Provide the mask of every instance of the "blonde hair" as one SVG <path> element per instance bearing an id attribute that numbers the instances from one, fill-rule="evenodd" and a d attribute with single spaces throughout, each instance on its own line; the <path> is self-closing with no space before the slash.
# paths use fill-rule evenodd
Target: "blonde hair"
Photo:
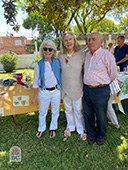
<path id="1" fill-rule="evenodd" d="M 63 35 L 62 37 L 61 46 L 61 51 L 62 53 L 66 53 L 67 51 L 67 49 L 64 45 L 64 39 L 65 35 L 69 34 L 73 37 L 74 41 L 74 47 L 73 48 L 74 52 L 76 52 L 80 50 L 80 47 L 79 43 L 78 43 L 76 38 L 74 34 L 70 31 L 66 31 Z"/>
<path id="2" fill-rule="evenodd" d="M 44 40 L 40 46 L 39 50 L 39 54 L 40 58 L 43 58 L 44 56 L 43 51 L 43 47 L 45 47 L 45 45 L 51 46 L 52 49 L 53 47 L 54 53 L 52 57 L 57 58 L 56 54 L 57 50 L 55 45 L 53 41 L 51 40 Z"/>

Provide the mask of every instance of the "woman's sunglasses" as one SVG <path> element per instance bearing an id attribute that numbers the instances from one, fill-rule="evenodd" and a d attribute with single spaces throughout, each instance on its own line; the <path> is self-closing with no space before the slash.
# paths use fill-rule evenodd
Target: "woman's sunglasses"
<path id="1" fill-rule="evenodd" d="M 49 50 L 49 52 L 52 52 L 53 50 L 53 48 L 51 48 L 43 47 L 44 52 L 45 51 Z"/>

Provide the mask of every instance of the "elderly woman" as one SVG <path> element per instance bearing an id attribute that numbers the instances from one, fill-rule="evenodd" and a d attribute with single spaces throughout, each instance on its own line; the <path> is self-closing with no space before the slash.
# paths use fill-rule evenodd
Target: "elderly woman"
<path id="1" fill-rule="evenodd" d="M 52 116 L 50 126 L 50 138 L 51 138 L 55 137 L 56 133 L 56 130 L 58 127 L 59 108 L 60 104 L 60 91 L 61 87 L 60 80 L 60 62 L 56 57 L 56 48 L 54 42 L 51 40 L 47 40 L 43 42 L 40 47 L 40 56 L 42 59 L 36 63 L 34 71 L 33 85 L 34 91 L 34 96 L 31 101 L 33 105 L 34 104 L 37 103 L 38 99 L 39 101 L 39 122 L 38 131 L 36 135 L 37 138 L 40 138 L 46 129 L 46 118 L 50 101 L 51 103 L 51 110 Z M 38 93 L 38 87 L 39 89 L 39 96 Z"/>
<path id="2" fill-rule="evenodd" d="M 64 136 L 67 137 L 71 136 L 71 132 L 75 131 L 75 128 L 83 141 L 84 140 L 86 139 L 86 133 L 84 133 L 85 128 L 84 127 L 84 122 L 82 112 L 82 97 L 83 93 L 82 78 L 82 70 L 85 56 L 84 52 L 81 51 L 80 48 L 79 44 L 78 44 L 74 35 L 72 32 L 68 31 L 69 32 L 65 32 L 62 38 L 62 42 L 61 51 L 59 54 L 59 58 L 61 63 L 61 73 L 62 93 L 62 98 L 64 103 L 66 116 L 67 122 L 67 127 L 65 131 L 64 132 Z"/>

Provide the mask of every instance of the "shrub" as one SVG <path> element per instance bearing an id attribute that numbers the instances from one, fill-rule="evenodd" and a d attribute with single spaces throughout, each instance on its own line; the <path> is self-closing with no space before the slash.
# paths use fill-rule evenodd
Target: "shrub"
<path id="1" fill-rule="evenodd" d="M 36 63 L 40 60 L 42 59 L 38 56 L 40 55 L 36 55 L 34 59 L 34 63 Z"/>
<path id="2" fill-rule="evenodd" d="M 0 56 L 0 61 L 3 66 L 3 69 L 7 72 L 11 72 L 16 69 L 16 65 L 18 60 L 19 59 L 17 55 L 10 53 L 5 53 Z"/>

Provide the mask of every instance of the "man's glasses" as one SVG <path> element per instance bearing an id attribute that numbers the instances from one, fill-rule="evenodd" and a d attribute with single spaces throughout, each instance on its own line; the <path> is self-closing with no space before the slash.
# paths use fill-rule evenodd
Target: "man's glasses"
<path id="1" fill-rule="evenodd" d="M 49 50 L 49 52 L 52 52 L 53 50 L 53 48 L 51 48 L 43 47 L 44 52 L 45 51 Z"/>

